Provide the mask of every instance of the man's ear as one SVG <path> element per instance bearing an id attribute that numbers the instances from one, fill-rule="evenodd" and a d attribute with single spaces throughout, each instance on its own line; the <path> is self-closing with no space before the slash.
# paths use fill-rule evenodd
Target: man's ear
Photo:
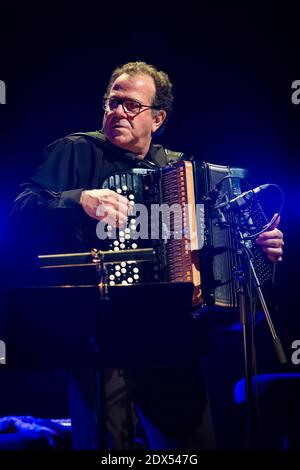
<path id="1" fill-rule="evenodd" d="M 167 116 L 167 114 L 165 110 L 158 110 L 153 117 L 152 132 L 153 133 L 159 129 L 165 120 Z"/>

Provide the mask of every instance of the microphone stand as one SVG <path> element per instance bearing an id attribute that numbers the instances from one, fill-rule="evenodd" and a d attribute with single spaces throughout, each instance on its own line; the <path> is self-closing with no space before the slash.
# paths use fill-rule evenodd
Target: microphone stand
<path id="1" fill-rule="evenodd" d="M 237 282 L 238 303 L 240 316 L 240 323 L 242 328 L 244 359 L 245 381 L 246 405 L 247 429 L 247 434 L 246 439 L 248 448 L 254 449 L 259 447 L 258 418 L 258 411 L 255 406 L 252 385 L 252 379 L 254 360 L 255 362 L 253 347 L 253 313 L 250 307 L 250 298 L 245 272 L 241 270 L 234 272 L 234 277 Z"/>
<path id="2" fill-rule="evenodd" d="M 237 222 L 234 236 L 239 246 L 238 253 L 244 262 L 240 268 L 234 270 L 233 277 L 236 281 L 240 316 L 240 322 L 242 327 L 243 337 L 244 362 L 247 417 L 247 447 L 251 449 L 256 449 L 260 447 L 259 416 L 258 404 L 254 395 L 252 379 L 254 368 L 256 361 L 255 352 L 253 347 L 254 337 L 254 313 L 251 309 L 251 295 L 254 287 L 259 299 L 270 331 L 272 336 L 274 346 L 280 363 L 285 364 L 287 360 L 280 340 L 276 333 L 262 289 L 262 284 L 256 271 L 254 254 L 251 249 L 252 241 L 249 241 L 249 232 L 254 228 L 247 226 L 254 224 L 247 208 L 238 208 L 242 215 L 237 214 L 235 218 Z M 218 205 L 214 207 L 217 211 L 220 227 L 228 228 L 228 224 L 224 213 Z"/>

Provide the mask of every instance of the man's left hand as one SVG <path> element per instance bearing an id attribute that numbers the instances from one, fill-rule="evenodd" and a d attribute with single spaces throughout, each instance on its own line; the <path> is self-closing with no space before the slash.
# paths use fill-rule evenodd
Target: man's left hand
<path id="1" fill-rule="evenodd" d="M 280 217 L 277 213 L 272 218 L 270 227 L 269 227 L 268 231 L 261 233 L 256 240 L 256 243 L 261 246 L 263 251 L 267 254 L 268 259 L 275 263 L 282 261 L 283 247 L 284 243 L 283 238 L 283 233 L 277 228 L 280 222 Z"/>

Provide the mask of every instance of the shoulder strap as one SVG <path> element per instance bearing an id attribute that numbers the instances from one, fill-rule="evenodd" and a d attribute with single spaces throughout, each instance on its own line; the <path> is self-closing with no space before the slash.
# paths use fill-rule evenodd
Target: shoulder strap
<path id="1" fill-rule="evenodd" d="M 150 148 L 152 148 L 151 152 L 153 160 L 161 167 L 165 166 L 169 163 L 180 159 L 185 155 L 181 152 L 178 152 L 172 151 L 161 146 L 162 145 L 155 144 Z"/>
<path id="2" fill-rule="evenodd" d="M 170 150 L 169 149 L 165 149 L 166 156 L 167 160 L 167 163 L 174 161 L 181 160 L 179 159 L 183 158 L 184 154 L 183 152 L 179 152 Z"/>

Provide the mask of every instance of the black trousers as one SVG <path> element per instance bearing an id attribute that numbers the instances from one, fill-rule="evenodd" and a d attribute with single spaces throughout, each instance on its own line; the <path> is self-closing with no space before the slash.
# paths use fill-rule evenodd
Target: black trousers
<path id="1" fill-rule="evenodd" d="M 205 383 L 199 361 L 195 359 L 190 362 L 174 367 L 156 367 L 125 370 L 105 369 L 103 375 L 104 379 L 103 396 L 101 400 L 103 405 L 106 434 L 105 442 L 101 442 L 101 447 L 110 450 L 115 449 L 122 450 L 139 448 L 152 449 L 211 449 L 215 448 L 213 428 Z M 78 449 L 90 449 L 97 448 L 97 424 L 95 420 L 95 411 L 97 399 L 95 393 L 94 374 L 92 370 L 85 369 L 72 373 L 71 381 L 72 385 L 71 402 L 73 437 L 74 447 Z"/>
<path id="2" fill-rule="evenodd" d="M 134 448 L 137 444 L 148 449 L 215 449 L 215 440 L 213 426 L 207 392 L 200 362 L 196 357 L 189 362 L 173 367 L 154 367 L 142 369 L 130 369 L 112 373 L 106 384 L 107 406 L 107 424 L 112 432 L 119 430 L 113 440 L 120 443 L 120 436 L 123 436 L 123 444 Z M 125 444 L 124 438 L 126 433 L 131 442 Z M 127 423 L 127 433 L 122 426 Z M 125 406 L 128 414 L 126 418 Z"/>

